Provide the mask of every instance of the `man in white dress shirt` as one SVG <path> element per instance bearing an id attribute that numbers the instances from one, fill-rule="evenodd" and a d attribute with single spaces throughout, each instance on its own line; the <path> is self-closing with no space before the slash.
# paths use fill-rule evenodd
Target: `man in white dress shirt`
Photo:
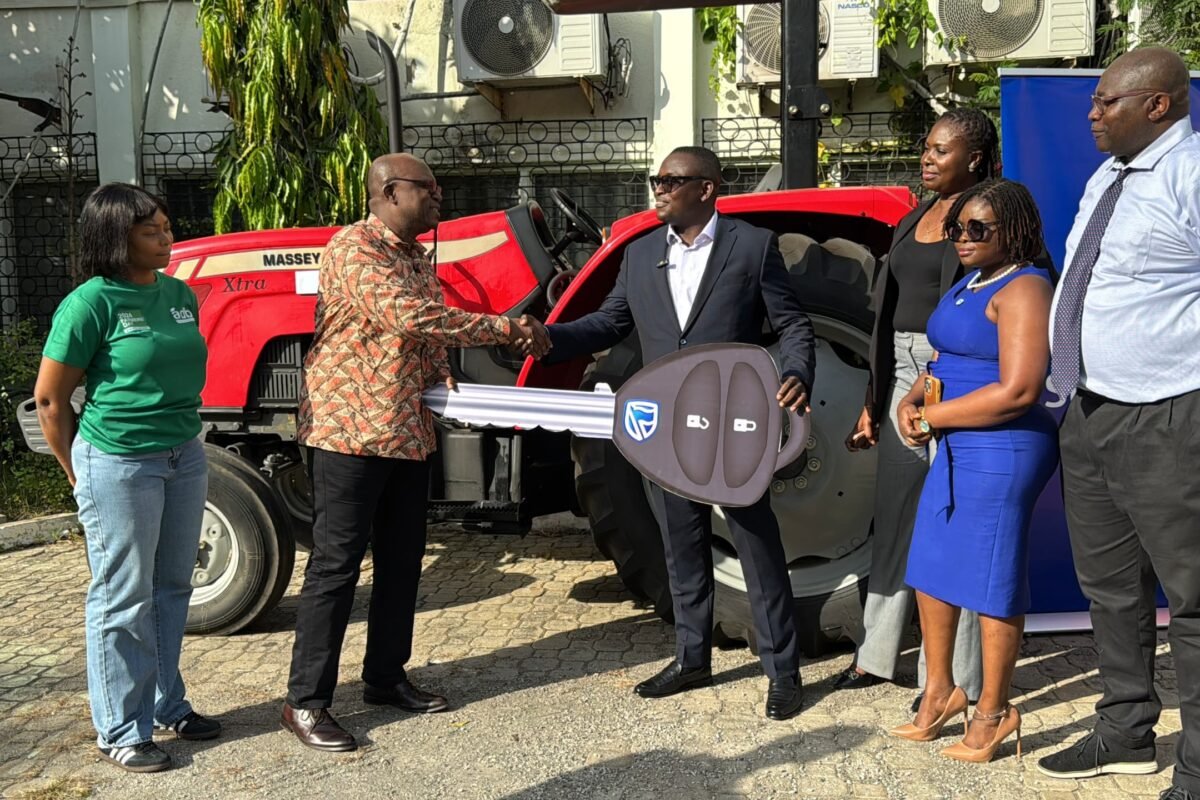
<path id="1" fill-rule="evenodd" d="M 645 363 L 692 346 L 727 342 L 762 343 L 765 322 L 778 335 L 783 381 L 775 399 L 782 408 L 805 409 L 815 373 L 815 343 L 811 321 L 804 315 L 772 232 L 715 212 L 721 178 L 720 162 L 709 149 L 683 146 L 670 153 L 651 180 L 658 218 L 667 225 L 629 243 L 615 285 L 598 310 L 573 321 L 548 326 L 551 362 L 592 354 L 616 345 L 636 330 Z M 675 618 L 676 657 L 664 670 L 634 687 L 640 697 L 660 698 L 710 683 L 714 591 L 711 506 L 678 497 L 653 484 L 650 493 L 662 534 Z M 745 575 L 760 659 L 769 680 L 765 713 L 771 719 L 783 720 L 799 712 L 804 692 L 799 673 L 800 651 L 786 557 L 768 492 L 752 506 L 723 509 Z"/>
<path id="2" fill-rule="evenodd" d="M 1168 635 L 1175 664 L 1183 731 L 1178 738 L 1173 786 L 1160 796 L 1170 800 L 1200 800 L 1200 139 L 1189 119 L 1189 74 L 1182 60 L 1169 50 L 1149 47 L 1122 55 L 1100 77 L 1089 118 L 1098 149 L 1112 155 L 1089 180 L 1067 245 L 1065 267 L 1052 310 L 1052 384 L 1063 397 L 1073 394 L 1060 433 L 1065 504 L 1075 566 L 1082 590 L 1089 600 L 1103 686 L 1094 730 L 1073 746 L 1039 760 L 1039 770 L 1056 778 L 1084 778 L 1106 773 L 1137 774 L 1156 772 L 1154 727 L 1162 706 L 1154 687 L 1156 578 L 1163 586 L 1172 617 Z"/>

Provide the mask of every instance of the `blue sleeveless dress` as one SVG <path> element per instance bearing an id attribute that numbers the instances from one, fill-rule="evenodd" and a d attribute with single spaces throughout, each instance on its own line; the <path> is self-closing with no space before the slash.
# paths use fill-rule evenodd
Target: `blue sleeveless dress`
<path id="1" fill-rule="evenodd" d="M 1048 410 L 1038 403 L 1021 417 L 991 428 L 943 430 L 919 501 L 905 580 L 912 588 L 953 605 L 1000 618 L 1026 613 L 1030 603 L 1028 576 L 1028 532 L 1034 504 L 1058 464 L 1057 424 Z M 1018 276 L 1033 274 L 1050 281 L 1047 272 L 1028 265 L 976 292 L 965 288 L 977 270 L 964 277 L 942 299 L 928 322 L 927 334 L 938 355 L 929 370 L 944 382 L 943 400 L 951 400 L 999 380 L 998 326 L 987 318 L 985 309 L 993 295 Z"/>

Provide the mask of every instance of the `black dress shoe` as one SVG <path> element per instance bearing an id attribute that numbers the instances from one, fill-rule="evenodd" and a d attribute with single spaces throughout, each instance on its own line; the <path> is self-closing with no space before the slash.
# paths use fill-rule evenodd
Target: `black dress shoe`
<path id="1" fill-rule="evenodd" d="M 414 713 L 433 713 L 447 711 L 450 706 L 445 697 L 425 692 L 417 688 L 406 677 L 388 687 L 364 686 L 363 699 L 367 704 L 392 706 Z"/>
<path id="2" fill-rule="evenodd" d="M 317 750 L 329 752 L 341 752 L 357 750 L 357 744 L 355 738 L 338 724 L 327 709 L 302 709 L 294 708 L 285 703 L 282 710 L 281 725 L 285 730 L 291 731 L 302 744 Z"/>
<path id="3" fill-rule="evenodd" d="M 711 666 L 706 666 L 687 670 L 677 661 L 672 661 L 669 665 L 653 677 L 636 685 L 634 691 L 640 696 L 646 698 L 658 698 L 670 696 L 698 686 L 708 686 L 712 684 Z"/>
<path id="4" fill-rule="evenodd" d="M 766 717 L 773 720 L 785 720 L 793 716 L 800 711 L 803 700 L 803 686 L 799 675 L 770 679 L 766 704 Z"/>
<path id="5" fill-rule="evenodd" d="M 855 666 L 851 666 L 837 676 L 833 682 L 834 690 L 864 688 L 884 683 L 885 679 L 866 672 L 860 673 Z"/>

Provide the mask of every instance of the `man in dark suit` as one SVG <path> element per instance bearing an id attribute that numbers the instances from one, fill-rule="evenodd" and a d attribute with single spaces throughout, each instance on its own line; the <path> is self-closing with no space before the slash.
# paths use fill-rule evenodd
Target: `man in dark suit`
<path id="1" fill-rule="evenodd" d="M 779 336 L 784 379 L 777 396 L 780 407 L 806 409 L 815 369 L 814 336 L 810 320 L 802 313 L 773 233 L 715 213 L 722 171 L 716 155 L 703 147 L 680 147 L 671 153 L 651 180 L 658 218 L 667 224 L 628 245 L 615 287 L 597 311 L 571 322 L 549 326 L 552 348 L 550 360 L 559 361 L 611 348 L 637 329 L 645 363 L 687 347 L 715 343 L 760 343 L 765 319 Z M 634 688 L 641 697 L 663 697 L 710 683 L 714 585 L 711 544 L 711 506 L 687 500 L 652 485 L 653 506 L 662 531 L 675 616 L 676 658 L 667 668 Z M 771 719 L 786 719 L 799 711 L 802 700 L 798 645 L 790 583 L 777 521 L 765 495 L 751 507 L 723 509 L 745 573 L 761 662 L 770 681 L 765 714 Z"/>

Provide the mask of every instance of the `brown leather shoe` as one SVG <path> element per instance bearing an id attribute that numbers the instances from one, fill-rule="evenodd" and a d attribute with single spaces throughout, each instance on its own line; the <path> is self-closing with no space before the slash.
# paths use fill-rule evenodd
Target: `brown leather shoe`
<path id="1" fill-rule="evenodd" d="M 365 703 L 373 705 L 388 705 L 415 713 L 435 713 L 449 710 L 449 704 L 446 698 L 420 690 L 405 677 L 391 686 L 383 687 L 364 685 L 363 699 Z"/>
<path id="2" fill-rule="evenodd" d="M 357 750 L 357 744 L 355 738 L 338 724 L 327 709 L 302 709 L 294 708 L 285 703 L 282 710 L 281 726 L 294 734 L 299 741 L 306 746 L 317 750 L 329 752 L 341 752 Z"/>

